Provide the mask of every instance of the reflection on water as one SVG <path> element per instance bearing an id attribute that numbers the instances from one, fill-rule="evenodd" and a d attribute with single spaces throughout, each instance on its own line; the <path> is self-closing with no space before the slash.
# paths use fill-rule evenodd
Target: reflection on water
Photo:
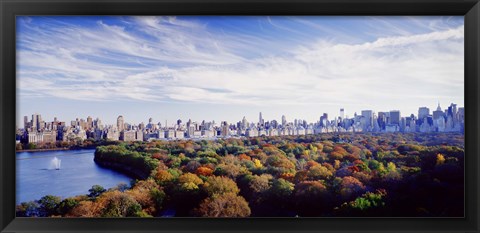
<path id="1" fill-rule="evenodd" d="M 130 183 L 130 178 L 117 172 L 108 169 L 102 168 L 95 164 L 93 160 L 94 154 L 94 150 L 74 150 L 70 151 L 27 152 L 16 153 L 16 204 L 27 201 L 36 200 L 48 194 L 59 196 L 63 198 L 83 194 L 87 194 L 92 185 L 97 184 L 107 188 L 111 188 L 122 182 L 128 184 Z"/>

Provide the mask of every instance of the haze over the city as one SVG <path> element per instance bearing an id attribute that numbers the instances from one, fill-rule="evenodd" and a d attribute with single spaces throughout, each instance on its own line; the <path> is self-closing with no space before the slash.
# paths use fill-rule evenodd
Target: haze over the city
<path id="1" fill-rule="evenodd" d="M 464 17 L 331 17 L 271 17 L 193 16 L 171 17 L 70 17 L 17 16 L 17 126 L 22 127 L 23 118 L 39 112 L 45 120 L 57 119 L 68 122 L 77 118 L 98 117 L 106 124 L 115 124 L 117 117 L 122 114 L 127 122 L 135 123 L 146 122 L 151 117 L 157 122 L 174 122 L 178 119 L 199 121 L 203 120 L 234 123 L 245 117 L 256 122 L 260 111 L 267 120 L 280 120 L 283 114 L 291 121 L 296 118 L 316 122 L 324 112 L 331 117 L 339 116 L 340 107 L 349 116 L 367 109 L 378 111 L 400 110 L 402 116 L 417 114 L 420 105 L 434 110 L 439 102 L 443 110 L 452 103 L 464 107 Z"/>

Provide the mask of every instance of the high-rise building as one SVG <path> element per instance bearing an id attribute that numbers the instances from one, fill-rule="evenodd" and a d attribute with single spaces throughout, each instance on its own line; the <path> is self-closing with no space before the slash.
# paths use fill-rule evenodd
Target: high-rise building
<path id="1" fill-rule="evenodd" d="M 405 132 L 406 126 L 406 121 L 405 117 L 401 117 L 400 124 L 400 130 L 401 132 Z"/>
<path id="2" fill-rule="evenodd" d="M 320 125 L 324 127 L 327 126 L 328 120 L 328 115 L 327 113 L 323 113 L 323 114 L 320 118 Z"/>
<path id="3" fill-rule="evenodd" d="M 439 102 L 436 110 L 437 111 L 433 111 L 433 119 L 435 120 L 439 119 L 439 118 L 444 116 L 444 113 L 441 108 Z"/>
<path id="4" fill-rule="evenodd" d="M 285 115 L 282 115 L 282 126 L 285 127 L 287 123 L 287 121 Z"/>
<path id="5" fill-rule="evenodd" d="M 248 121 L 247 121 L 245 116 L 244 116 L 241 123 L 241 127 L 242 129 L 246 129 L 248 126 Z"/>
<path id="6" fill-rule="evenodd" d="M 38 126 L 37 121 L 37 114 L 32 114 L 32 118 L 31 123 L 32 130 L 36 130 L 37 128 L 37 124 Z"/>
<path id="7" fill-rule="evenodd" d="M 88 116 L 87 119 L 87 129 L 92 129 L 93 127 L 93 120 L 91 116 Z"/>
<path id="8" fill-rule="evenodd" d="M 260 111 L 259 116 L 259 123 L 260 125 L 264 125 L 264 120 L 262 116 L 262 114 Z"/>
<path id="9" fill-rule="evenodd" d="M 191 124 L 191 119 L 188 124 L 187 122 L 187 136 L 191 138 L 194 137 L 195 129 L 196 131 L 195 127 L 196 129 L 195 124 L 194 126 L 192 122 Z"/>
<path id="10" fill-rule="evenodd" d="M 340 111 L 340 117 L 342 120 L 345 119 L 345 112 L 344 108 L 341 108 Z"/>
<path id="11" fill-rule="evenodd" d="M 429 117 L 430 111 L 429 113 L 429 108 L 425 107 L 420 107 L 418 111 L 418 120 L 423 121 L 423 119 L 427 117 L 428 115 Z"/>
<path id="12" fill-rule="evenodd" d="M 119 132 L 123 131 L 124 129 L 124 119 L 122 115 L 120 115 L 117 119 L 117 127 Z"/>
<path id="13" fill-rule="evenodd" d="M 42 120 L 41 115 L 36 113 L 32 115 L 32 120 L 31 124 L 32 130 L 42 130 L 42 124 L 43 124 Z"/>
<path id="14" fill-rule="evenodd" d="M 228 123 L 225 121 L 223 121 L 221 125 L 222 125 L 221 130 L 221 136 L 223 136 L 224 137 L 229 135 L 229 130 Z"/>
<path id="15" fill-rule="evenodd" d="M 87 128 L 87 123 L 83 118 L 81 119 L 80 120 L 80 125 L 81 129 L 86 130 Z"/>
<path id="16" fill-rule="evenodd" d="M 388 113 L 390 113 L 389 122 L 391 124 L 395 124 L 400 125 L 400 111 L 398 110 L 393 110 Z"/>
<path id="17" fill-rule="evenodd" d="M 464 111 L 464 107 L 460 107 L 459 109 L 458 107 L 457 117 L 460 122 L 464 122 L 465 113 Z"/>
<path id="18" fill-rule="evenodd" d="M 413 122 L 415 121 L 414 117 L 410 116 L 411 117 L 405 117 L 405 124 L 406 126 L 410 126 L 412 123 Z"/>
<path id="19" fill-rule="evenodd" d="M 385 112 L 378 112 L 377 123 L 378 121 L 379 127 L 381 130 L 385 129 L 385 128 L 387 121 L 387 113 Z"/>
<path id="20" fill-rule="evenodd" d="M 364 116 L 365 122 L 364 129 L 367 130 L 368 128 L 373 126 L 372 122 L 373 118 L 373 111 L 371 110 L 362 110 L 362 113 L 361 111 L 363 118 Z"/>
<path id="21" fill-rule="evenodd" d="M 453 103 L 451 103 L 451 104 L 448 108 L 448 115 L 446 116 L 451 116 L 454 121 L 454 122 L 458 119 L 456 118 L 457 116 L 457 105 Z"/>
<path id="22" fill-rule="evenodd" d="M 94 128 L 99 129 L 103 129 L 102 121 L 97 117 L 95 121 L 94 122 Z"/>
<path id="23" fill-rule="evenodd" d="M 120 140 L 127 141 L 125 142 L 135 141 L 136 139 L 136 131 L 132 130 L 124 130 L 124 131 L 120 133 Z"/>
<path id="24" fill-rule="evenodd" d="M 277 120 L 272 120 L 270 123 L 271 128 L 277 128 L 278 127 L 278 123 Z"/>
<path id="25" fill-rule="evenodd" d="M 25 130 L 29 128 L 30 126 L 29 125 L 28 116 L 24 116 L 24 128 Z"/>
<path id="26" fill-rule="evenodd" d="M 43 130 L 44 128 L 44 121 L 43 121 L 41 116 L 39 113 L 37 116 L 37 129 L 39 130 Z"/>
<path id="27" fill-rule="evenodd" d="M 112 128 L 107 128 L 106 133 L 105 135 L 106 139 L 115 140 L 119 140 L 120 135 L 118 131 L 118 129 Z"/>

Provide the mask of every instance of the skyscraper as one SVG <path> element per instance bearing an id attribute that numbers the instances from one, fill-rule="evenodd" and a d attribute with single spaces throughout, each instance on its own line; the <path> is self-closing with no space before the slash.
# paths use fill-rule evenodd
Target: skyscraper
<path id="1" fill-rule="evenodd" d="M 395 124 L 400 125 L 400 111 L 398 110 L 394 110 L 390 111 L 389 123 L 391 124 Z"/>
<path id="2" fill-rule="evenodd" d="M 229 129 L 227 121 L 223 121 L 221 125 L 222 125 L 221 128 L 221 135 L 224 136 L 224 137 L 229 135 Z"/>
<path id="3" fill-rule="evenodd" d="M 24 116 L 24 129 L 30 128 L 29 127 L 28 116 Z"/>
<path id="4" fill-rule="evenodd" d="M 458 113 L 457 111 L 458 119 L 460 122 L 464 122 L 465 113 L 464 108 L 465 107 L 462 107 L 458 108 Z"/>
<path id="5" fill-rule="evenodd" d="M 33 114 L 32 117 L 31 126 L 33 130 L 38 130 L 38 114 Z"/>
<path id="6" fill-rule="evenodd" d="M 418 119 L 421 121 L 430 114 L 429 112 L 429 108 L 425 107 L 420 107 L 418 111 Z"/>
<path id="7" fill-rule="evenodd" d="M 285 127 L 287 123 L 287 121 L 285 115 L 282 115 L 282 126 Z"/>
<path id="8" fill-rule="evenodd" d="M 457 120 L 457 105 L 453 103 L 451 103 L 451 104 L 448 108 L 448 116 L 451 116 L 454 121 Z"/>
<path id="9" fill-rule="evenodd" d="M 92 129 L 93 127 L 93 120 L 91 116 L 88 116 L 87 119 L 87 129 Z"/>
<path id="10" fill-rule="evenodd" d="M 433 118 L 434 120 L 438 119 L 444 115 L 444 113 L 441 108 L 439 102 L 436 110 L 437 111 L 433 111 Z"/>
<path id="11" fill-rule="evenodd" d="M 246 129 L 248 126 L 248 120 L 247 122 L 245 115 L 242 120 L 241 127 L 242 129 Z"/>
<path id="12" fill-rule="evenodd" d="M 387 121 L 387 113 L 385 112 L 378 112 L 378 114 L 377 121 L 381 130 L 385 129 L 385 128 Z"/>
<path id="13" fill-rule="evenodd" d="M 327 113 L 323 113 L 323 114 L 320 118 L 320 125 L 323 126 L 327 126 L 328 119 L 328 115 Z"/>
<path id="14" fill-rule="evenodd" d="M 259 123 L 260 125 L 264 125 L 264 122 L 261 111 L 259 114 Z"/>
<path id="15" fill-rule="evenodd" d="M 365 130 L 368 129 L 368 128 L 374 126 L 372 125 L 373 115 L 373 111 L 371 110 L 362 110 L 362 115 L 365 119 L 365 123 L 364 128 Z"/>
<path id="16" fill-rule="evenodd" d="M 117 119 L 117 127 L 119 132 L 123 131 L 124 129 L 124 119 L 122 115 L 120 115 Z"/>
<path id="17" fill-rule="evenodd" d="M 345 119 L 345 112 L 344 108 L 341 108 L 340 111 L 340 117 L 342 120 Z"/>
<path id="18" fill-rule="evenodd" d="M 38 117 L 37 122 L 38 126 L 36 127 L 40 130 L 43 130 L 45 125 L 45 123 L 42 118 L 40 114 L 36 116 Z"/>
<path id="19" fill-rule="evenodd" d="M 94 124 L 95 126 L 95 128 L 99 129 L 103 129 L 103 125 L 101 120 L 97 117 Z"/>

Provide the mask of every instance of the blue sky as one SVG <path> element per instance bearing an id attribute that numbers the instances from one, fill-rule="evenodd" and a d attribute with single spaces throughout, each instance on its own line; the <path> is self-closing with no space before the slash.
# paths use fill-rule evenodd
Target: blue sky
<path id="1" fill-rule="evenodd" d="M 438 101 L 444 109 L 452 102 L 464 106 L 464 17 L 391 17 L 305 16 L 301 17 L 271 16 L 227 16 L 133 17 L 94 16 L 69 17 L 17 16 L 17 125 L 23 128 L 23 116 L 39 113 L 49 122 L 55 116 L 66 123 L 75 118 L 98 117 L 105 123 L 114 124 L 118 115 L 123 115 L 126 121 L 132 123 L 148 122 L 150 116 L 155 122 L 172 123 L 178 119 L 198 121 L 207 120 L 237 122 L 244 116 L 251 121 L 258 121 L 259 111 L 268 120 L 279 119 L 286 114 L 287 120 L 304 119 L 310 122 L 317 121 L 324 111 L 332 117 L 339 115 L 339 109 L 344 108 L 349 117 L 366 109 L 377 111 L 400 110 L 403 116 L 417 113 L 420 105 L 435 110 Z"/>

